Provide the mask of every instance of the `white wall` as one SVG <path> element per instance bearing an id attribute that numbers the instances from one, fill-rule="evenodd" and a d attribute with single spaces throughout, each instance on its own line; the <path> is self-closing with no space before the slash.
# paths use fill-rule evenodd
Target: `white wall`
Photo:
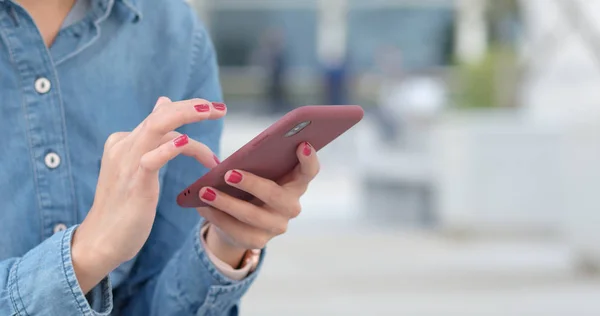
<path id="1" fill-rule="evenodd" d="M 534 0 L 521 0 L 524 7 L 527 33 L 525 37 L 523 54 L 532 70 L 528 79 L 523 86 L 522 104 L 526 106 L 528 113 L 533 119 L 546 122 L 562 124 L 567 121 L 580 119 L 596 113 L 600 113 L 600 60 L 595 59 L 590 51 L 591 47 L 569 23 L 565 14 L 565 10 L 555 3 L 562 1 Z M 600 19 L 596 19 L 600 14 L 600 1 L 572 0 L 565 0 L 568 6 L 578 6 L 584 15 L 578 18 L 578 22 L 584 21 L 590 22 L 591 30 L 600 41 Z M 555 45 L 545 45 L 554 41 Z"/>
<path id="2" fill-rule="evenodd" d="M 512 114 L 488 113 L 466 115 L 446 116 L 435 130 L 433 141 L 434 181 L 437 194 L 437 208 L 443 229 L 452 231 L 501 232 L 558 232 L 561 228 L 561 215 L 564 207 L 559 152 L 559 135 L 553 130 L 531 124 Z"/>

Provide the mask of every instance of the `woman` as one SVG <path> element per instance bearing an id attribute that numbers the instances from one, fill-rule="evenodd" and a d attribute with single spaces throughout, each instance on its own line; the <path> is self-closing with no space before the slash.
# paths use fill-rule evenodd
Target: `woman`
<path id="1" fill-rule="evenodd" d="M 183 0 L 0 0 L 0 130 L 2 134 L 0 164 L 0 315 L 237 315 L 239 301 L 253 281 L 263 255 L 260 251 L 271 238 L 285 232 L 288 221 L 300 213 L 299 199 L 318 170 L 318 162 L 311 145 L 304 144 L 298 148 L 299 166 L 279 184 L 239 170 L 230 171 L 225 177 L 230 184 L 249 192 L 265 202 L 263 208 L 238 200 L 211 188 L 202 188 L 201 199 L 212 206 L 193 210 L 179 209 L 174 202 L 177 193 L 219 162 L 216 155 L 226 107 L 222 102 L 214 51 L 208 35 Z M 193 157 L 172 159 L 180 155 Z"/>

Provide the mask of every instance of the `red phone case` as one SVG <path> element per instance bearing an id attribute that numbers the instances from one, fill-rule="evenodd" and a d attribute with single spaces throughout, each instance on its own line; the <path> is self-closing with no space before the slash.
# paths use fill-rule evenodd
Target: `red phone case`
<path id="1" fill-rule="evenodd" d="M 360 106 L 303 106 L 292 111 L 287 114 L 202 177 L 178 195 L 177 202 L 181 207 L 198 207 L 207 205 L 198 198 L 200 189 L 207 186 L 213 187 L 234 197 L 248 201 L 253 199 L 252 195 L 226 184 L 224 177 L 229 170 L 237 169 L 246 171 L 267 179 L 278 180 L 291 171 L 299 162 L 295 151 L 302 142 L 307 141 L 318 151 L 356 124 L 362 119 L 364 112 Z M 308 121 L 312 122 L 300 132 L 292 136 L 286 137 L 286 133 L 299 124 Z"/>

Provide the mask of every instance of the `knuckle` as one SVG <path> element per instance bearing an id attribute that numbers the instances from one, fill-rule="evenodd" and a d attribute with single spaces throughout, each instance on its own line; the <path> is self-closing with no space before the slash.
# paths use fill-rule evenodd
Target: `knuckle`
<path id="1" fill-rule="evenodd" d="M 295 218 L 299 216 L 302 210 L 302 207 L 299 201 L 295 202 L 290 208 L 290 214 L 291 218 Z"/>
<path id="2" fill-rule="evenodd" d="M 277 235 L 281 235 L 286 233 L 288 229 L 288 223 L 286 222 L 281 224 L 280 224 L 273 228 L 273 233 Z"/>
<path id="3" fill-rule="evenodd" d="M 110 134 L 105 143 L 105 149 L 111 148 L 113 146 L 124 136 L 122 132 L 116 132 L 118 133 L 114 133 Z"/>
<path id="4" fill-rule="evenodd" d="M 308 167 L 305 173 L 308 179 L 311 180 L 313 179 L 319 174 L 320 170 L 320 165 L 318 164 L 316 164 L 313 166 Z"/>
<path id="5" fill-rule="evenodd" d="M 147 156 L 145 156 L 145 155 L 141 157 L 139 164 L 139 168 L 145 171 L 147 171 L 151 170 L 151 165 L 150 161 Z"/>
<path id="6" fill-rule="evenodd" d="M 144 122 L 143 128 L 144 132 L 157 133 L 162 133 L 165 128 L 166 123 L 169 119 L 168 110 L 162 110 L 155 113 L 150 114 Z"/>
<path id="7" fill-rule="evenodd" d="M 171 108 L 168 103 L 165 103 L 158 105 L 152 115 L 155 115 L 162 116 L 169 112 Z"/>
<path id="8" fill-rule="evenodd" d="M 316 164 L 315 168 L 313 172 L 313 177 L 316 177 L 320 172 L 321 168 L 320 164 Z"/>

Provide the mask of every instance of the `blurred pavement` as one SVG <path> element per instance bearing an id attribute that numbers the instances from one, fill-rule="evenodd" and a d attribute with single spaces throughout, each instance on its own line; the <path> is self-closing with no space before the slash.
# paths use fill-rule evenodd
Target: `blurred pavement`
<path id="1" fill-rule="evenodd" d="M 273 241 L 268 250 L 268 257 L 261 275 L 242 303 L 243 315 L 341 315 L 482 316 L 533 315 L 555 316 L 578 315 L 600 315 L 600 280 L 576 275 L 572 270 L 572 264 L 567 248 L 559 243 L 549 242 L 451 241 L 437 236 L 414 232 L 399 233 L 378 231 L 372 228 L 358 227 L 343 229 L 317 225 L 310 234 L 292 228 L 288 235 Z"/>

